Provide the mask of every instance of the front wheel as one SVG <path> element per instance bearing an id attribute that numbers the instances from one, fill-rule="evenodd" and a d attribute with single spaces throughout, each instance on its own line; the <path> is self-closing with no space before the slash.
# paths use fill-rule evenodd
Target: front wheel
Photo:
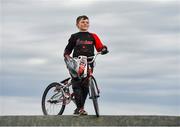
<path id="1" fill-rule="evenodd" d="M 60 90 L 61 86 L 59 83 L 55 82 L 53 83 L 52 83 L 49 85 L 48 86 L 45 90 L 42 97 L 42 104 L 41 102 L 42 110 L 44 115 L 62 115 L 64 111 L 66 105 L 64 103 L 64 95 L 61 89 Z"/>
<path id="2" fill-rule="evenodd" d="M 94 77 L 90 77 L 90 85 L 89 83 L 90 87 L 90 91 L 91 95 L 90 95 L 92 99 L 95 111 L 97 117 L 99 117 L 99 112 L 98 99 L 99 95 L 97 87 L 97 85 L 96 81 Z"/>

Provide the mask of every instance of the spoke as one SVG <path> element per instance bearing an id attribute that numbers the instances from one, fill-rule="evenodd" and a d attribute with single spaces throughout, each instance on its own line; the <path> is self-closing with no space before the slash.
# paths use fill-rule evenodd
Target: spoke
<path id="1" fill-rule="evenodd" d="M 54 105 L 56 104 L 53 104 L 53 116 L 54 114 Z"/>
<path id="2" fill-rule="evenodd" d="M 51 114 L 51 105 L 50 103 L 49 109 L 49 113 L 47 114 Z"/>

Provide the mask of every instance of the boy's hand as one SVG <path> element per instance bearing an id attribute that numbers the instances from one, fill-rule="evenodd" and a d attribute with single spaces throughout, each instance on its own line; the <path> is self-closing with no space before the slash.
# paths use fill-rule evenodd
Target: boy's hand
<path id="1" fill-rule="evenodd" d="M 109 52 L 106 46 L 104 46 L 101 52 L 102 55 L 107 54 Z"/>
<path id="2" fill-rule="evenodd" d="M 68 55 L 63 56 L 66 58 L 64 59 L 68 59 L 67 60 L 71 58 L 71 57 L 72 56 Z"/>

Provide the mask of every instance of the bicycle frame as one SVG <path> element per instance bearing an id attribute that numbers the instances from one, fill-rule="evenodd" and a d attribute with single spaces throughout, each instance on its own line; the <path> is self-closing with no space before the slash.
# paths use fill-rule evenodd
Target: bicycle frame
<path id="1" fill-rule="evenodd" d="M 67 89 L 65 88 L 70 89 L 68 88 L 72 85 L 71 82 L 72 78 L 70 77 L 64 80 L 59 83 L 61 88 L 60 88 L 65 98 L 69 98 L 69 96 L 65 93 L 64 89 Z M 90 64 L 94 62 L 99 54 L 101 54 L 101 52 L 98 52 L 93 56 L 88 57 L 88 59 L 92 59 L 92 60 L 87 62 L 88 64 L 88 69 L 90 65 Z M 88 81 L 90 77 L 93 77 L 93 73 L 91 72 L 89 72 L 86 78 L 88 78 Z M 96 88 L 98 92 L 98 95 L 100 93 L 99 89 L 96 83 Z M 89 95 L 91 98 L 90 92 Z"/>
<path id="2" fill-rule="evenodd" d="M 42 108 L 44 115 L 54 114 L 54 112 L 54 111 L 56 112 L 55 114 L 58 115 L 62 115 L 64 111 L 66 105 L 70 103 L 71 101 L 72 100 L 75 104 L 75 96 L 73 92 L 71 91 L 70 86 L 72 85 L 71 80 L 72 82 L 72 77 L 70 77 L 60 82 L 54 82 L 48 85 L 43 94 L 42 99 L 42 103 L 41 101 L 42 107 Z M 95 79 L 93 76 L 93 74 L 91 68 L 91 62 L 92 64 L 95 60 L 97 56 L 98 55 L 102 53 L 100 52 L 99 52 L 93 56 L 89 57 L 87 57 L 87 76 L 85 80 L 87 79 L 89 83 L 89 98 L 93 100 L 94 108 L 95 106 L 96 115 L 99 116 L 99 113 L 97 113 L 98 109 L 97 97 L 99 96 L 99 90 Z M 49 95 L 51 96 L 47 97 L 50 90 L 53 92 L 53 96 L 52 94 Z M 59 107 L 59 104 L 61 104 L 61 107 L 59 111 L 57 107 L 56 109 L 56 106 Z M 51 109 L 51 103 L 53 107 L 52 111 Z M 92 89 L 93 87 L 93 91 L 92 93 Z M 47 103 L 47 108 L 46 106 Z M 93 94 L 90 94 L 91 93 Z"/>

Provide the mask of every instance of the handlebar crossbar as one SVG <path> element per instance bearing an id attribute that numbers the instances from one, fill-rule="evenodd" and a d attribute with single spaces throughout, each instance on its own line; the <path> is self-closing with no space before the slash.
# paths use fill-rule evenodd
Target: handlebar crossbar
<path id="1" fill-rule="evenodd" d="M 93 63 L 98 55 L 102 53 L 101 52 L 97 52 L 94 56 L 87 57 L 87 59 L 90 59 L 90 61 L 88 61 L 88 64 Z M 92 59 L 93 60 L 91 60 L 91 59 Z"/>

